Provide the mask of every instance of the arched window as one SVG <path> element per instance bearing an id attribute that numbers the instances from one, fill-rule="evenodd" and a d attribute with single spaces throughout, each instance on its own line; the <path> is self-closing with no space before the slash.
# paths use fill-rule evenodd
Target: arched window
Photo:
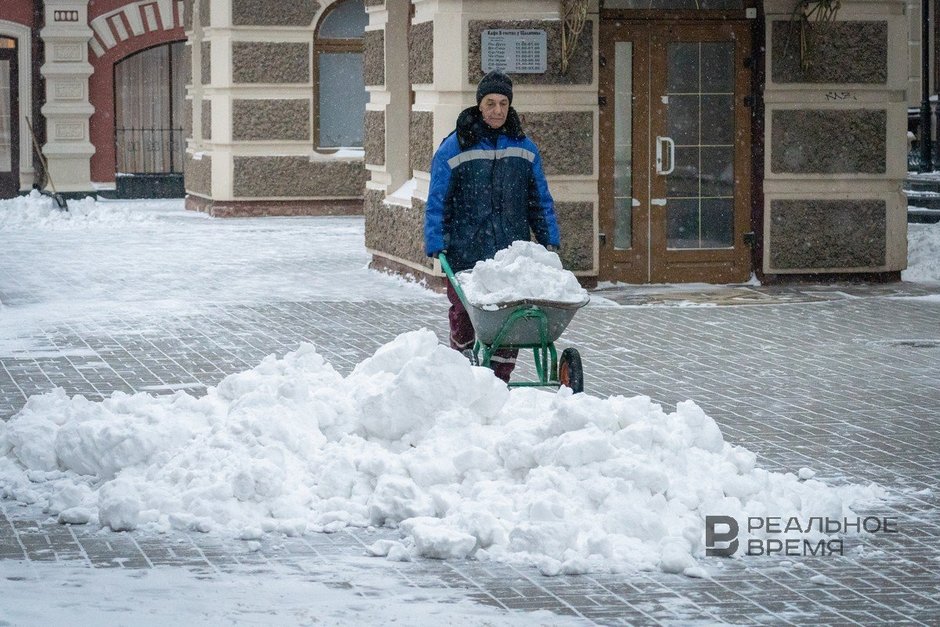
<path id="1" fill-rule="evenodd" d="M 186 76 L 184 51 L 186 42 L 171 42 L 140 51 L 119 61 L 114 67 L 116 169 L 118 173 L 155 174 L 180 173 L 185 149 L 183 122 Z"/>
<path id="2" fill-rule="evenodd" d="M 363 121 L 368 95 L 365 89 L 363 75 L 363 37 L 368 20 L 363 0 L 341 0 L 332 6 L 321 21 L 316 32 L 314 44 L 315 55 L 314 66 L 317 73 L 315 100 L 317 105 L 315 132 L 317 146 L 326 148 L 359 147 L 363 146 Z"/>

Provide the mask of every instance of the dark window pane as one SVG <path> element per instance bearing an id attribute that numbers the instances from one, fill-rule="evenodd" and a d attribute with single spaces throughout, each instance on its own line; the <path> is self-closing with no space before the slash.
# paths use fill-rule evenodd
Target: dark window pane
<path id="1" fill-rule="evenodd" d="M 699 79 L 699 56 L 698 43 L 672 43 L 667 46 L 668 63 L 667 90 L 670 94 L 679 93 L 698 93 Z"/>
<path id="2" fill-rule="evenodd" d="M 733 246 L 734 236 L 734 221 L 733 199 L 702 199 L 701 204 L 701 216 L 700 227 L 701 237 L 700 248 L 725 248 Z"/>
<path id="3" fill-rule="evenodd" d="M 703 96 L 701 100 L 702 105 L 701 114 L 702 133 L 701 138 L 701 143 L 707 145 L 713 145 L 717 144 L 728 145 L 732 144 L 734 139 L 734 119 L 733 96 Z"/>
<path id="4" fill-rule="evenodd" d="M 703 87 L 702 91 L 706 93 L 732 93 L 734 84 L 734 44 L 730 42 L 707 42 L 701 44 L 702 83 Z"/>
<path id="5" fill-rule="evenodd" d="M 705 197 L 724 196 L 733 196 L 734 172 L 733 147 L 723 148 L 701 148 L 701 195 Z"/>
<path id="6" fill-rule="evenodd" d="M 744 8 L 743 0 L 699 0 L 699 8 L 703 10 L 739 10 Z"/>
<path id="7" fill-rule="evenodd" d="M 699 96 L 670 96 L 668 104 L 668 135 L 678 145 L 697 145 L 699 141 Z"/>
<path id="8" fill-rule="evenodd" d="M 323 38 L 362 38 L 368 22 L 368 17 L 364 7 L 363 0 L 346 0 L 330 11 L 319 27 L 319 36 Z"/>
<path id="9" fill-rule="evenodd" d="M 368 93 L 365 89 L 362 68 L 362 53 L 324 53 L 319 55 L 319 101 L 320 147 L 362 147 L 363 122 Z"/>
<path id="10" fill-rule="evenodd" d="M 675 151 L 675 167 L 672 173 L 666 176 L 666 191 L 667 197 L 695 197 L 699 195 L 699 151 L 698 147 L 684 148 L 677 147 Z M 669 158 L 664 155 L 664 160 Z"/>
<path id="11" fill-rule="evenodd" d="M 699 202 L 696 198 L 690 200 L 669 200 L 667 207 L 667 248 L 699 248 Z"/>

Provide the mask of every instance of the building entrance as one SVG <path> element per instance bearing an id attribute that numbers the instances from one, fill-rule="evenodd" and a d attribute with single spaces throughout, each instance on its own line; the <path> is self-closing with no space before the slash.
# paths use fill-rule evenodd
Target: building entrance
<path id="1" fill-rule="evenodd" d="M 183 117 L 185 98 L 185 42 L 174 42 L 147 49 L 126 58 L 115 65 L 114 75 L 115 107 L 116 180 L 118 196 L 126 197 L 182 197 L 184 193 L 182 171 L 185 143 Z"/>
<path id="2" fill-rule="evenodd" d="M 18 120 L 19 116 L 18 105 L 18 76 L 16 40 L 0 36 L 0 198 L 10 198 L 19 194 L 19 130 Z"/>
<path id="3" fill-rule="evenodd" d="M 751 126 L 747 99 L 751 77 L 745 61 L 750 52 L 750 28 L 748 23 L 608 20 L 601 23 L 600 78 L 601 171 L 600 176 L 600 279 L 633 283 L 700 282 L 726 283 L 748 280 L 751 270 L 750 230 Z"/>

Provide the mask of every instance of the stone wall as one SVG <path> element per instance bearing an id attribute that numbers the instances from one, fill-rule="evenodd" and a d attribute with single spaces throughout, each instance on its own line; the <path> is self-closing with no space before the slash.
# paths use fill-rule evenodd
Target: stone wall
<path id="1" fill-rule="evenodd" d="M 429 172 L 435 146 L 433 142 L 433 113 L 429 111 L 411 111 L 410 140 L 410 168 L 415 171 Z"/>
<path id="2" fill-rule="evenodd" d="M 765 4 L 767 44 L 765 102 L 765 151 L 761 231 L 757 234 L 762 252 L 762 272 L 770 276 L 800 273 L 895 273 L 906 265 L 906 202 L 899 190 L 906 173 L 906 88 L 908 84 L 907 19 L 904 14 L 904 0 L 875 3 L 860 2 L 842 3 L 835 22 L 811 24 L 804 58 L 800 59 L 799 28 L 792 20 L 792 4 L 784 0 L 770 0 Z"/>
<path id="3" fill-rule="evenodd" d="M 769 234 L 774 242 L 771 259 L 772 267 L 780 269 L 824 269 L 869 267 L 873 268 L 884 266 L 886 261 L 886 204 L 884 200 L 810 200 L 776 200 L 771 203 L 772 215 Z"/>
<path id="4" fill-rule="evenodd" d="M 189 96 L 193 104 L 194 126 L 186 166 L 187 190 L 204 198 L 200 208 L 216 215 L 287 215 L 361 212 L 361 201 L 367 173 L 362 158 L 336 157 L 318 151 L 313 142 L 316 120 L 314 50 L 314 37 L 320 18 L 326 14 L 335 2 L 304 0 L 273 2 L 266 0 L 189 0 L 196 11 L 191 23 L 196 75 Z M 374 142 L 383 135 L 381 116 L 369 115 L 370 128 L 379 130 L 367 147 L 372 158 L 384 159 L 384 144 Z M 374 74 L 376 67 L 367 65 Z"/>
<path id="5" fill-rule="evenodd" d="M 368 249 L 380 251 L 397 259 L 430 269 L 431 261 L 424 253 L 423 233 L 424 211 L 424 201 L 414 200 L 411 207 L 388 204 L 384 202 L 384 195 L 381 191 L 367 190 L 364 203 L 365 221 L 365 244 Z"/>
<path id="6" fill-rule="evenodd" d="M 366 111 L 364 123 L 364 146 L 365 162 L 372 165 L 385 165 L 385 138 L 386 134 L 385 125 L 385 115 L 383 111 Z"/>
<path id="7" fill-rule="evenodd" d="M 543 161 L 543 168 L 547 176 L 560 175 L 591 175 L 594 171 L 594 114 L 590 111 L 564 111 L 562 112 L 527 112 L 522 115 L 524 132 L 538 145 Z"/>
<path id="8" fill-rule="evenodd" d="M 275 2 L 268 0 L 231 0 L 232 25 L 237 26 L 284 26 L 288 27 L 309 26 L 320 8 L 320 3 L 314 0 L 286 0 Z"/>
<path id="9" fill-rule="evenodd" d="M 559 253 L 565 268 L 575 272 L 590 272 L 594 267 L 594 248 L 595 234 L 593 224 L 594 204 L 589 202 L 556 202 L 556 213 L 562 244 Z"/>
<path id="10" fill-rule="evenodd" d="M 771 172 L 776 173 L 821 174 L 884 174 L 886 170 L 887 115 L 885 109 L 858 109 L 846 110 L 794 109 L 773 111 L 771 115 Z"/>
<path id="11" fill-rule="evenodd" d="M 310 68 L 310 45 L 305 43 L 249 42 L 232 42 L 232 80 L 236 83 L 265 83 L 269 84 L 290 83 L 309 83 L 311 79 Z"/>
<path id="12" fill-rule="evenodd" d="M 194 158 L 192 154 L 186 153 L 184 163 L 184 180 L 187 193 L 192 193 L 201 195 L 210 198 L 212 190 L 212 161 L 210 156 L 204 156 L 199 159 Z"/>
<path id="13" fill-rule="evenodd" d="M 301 141 L 310 140 L 310 101 L 306 99 L 264 100 L 258 99 L 233 99 L 232 104 L 232 136 L 235 141 L 270 140 L 290 140 Z"/>
<path id="14" fill-rule="evenodd" d="M 413 84 L 429 84 L 434 82 L 433 69 L 434 29 L 433 22 L 424 22 L 410 26 L 408 38 L 409 46 L 409 81 Z"/>
<path id="15" fill-rule="evenodd" d="M 312 161 L 306 156 L 235 156 L 233 168 L 233 185 L 235 198 L 294 197 L 315 198 L 320 197 L 345 198 L 357 198 L 362 197 L 366 174 L 362 161 Z"/>

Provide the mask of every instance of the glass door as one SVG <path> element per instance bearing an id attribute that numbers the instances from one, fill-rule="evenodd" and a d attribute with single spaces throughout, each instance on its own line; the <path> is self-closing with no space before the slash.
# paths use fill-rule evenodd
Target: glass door
<path id="1" fill-rule="evenodd" d="M 123 59 L 114 66 L 116 168 L 118 174 L 181 174 L 185 147 L 183 116 L 186 80 L 184 42 L 172 42 L 143 50 Z"/>
<path id="2" fill-rule="evenodd" d="M 19 193 L 19 167 L 18 150 L 19 144 L 17 94 L 17 70 L 15 40 L 0 37 L 0 198 L 11 198 Z"/>
<path id="3" fill-rule="evenodd" d="M 748 25 L 717 23 L 628 24 L 610 23 L 602 52 L 602 156 L 601 203 L 601 279 L 635 283 L 684 282 L 731 282 L 747 280 L 750 273 L 750 249 L 743 235 L 750 229 L 750 120 L 744 101 L 750 80 L 743 61 L 749 48 Z"/>

